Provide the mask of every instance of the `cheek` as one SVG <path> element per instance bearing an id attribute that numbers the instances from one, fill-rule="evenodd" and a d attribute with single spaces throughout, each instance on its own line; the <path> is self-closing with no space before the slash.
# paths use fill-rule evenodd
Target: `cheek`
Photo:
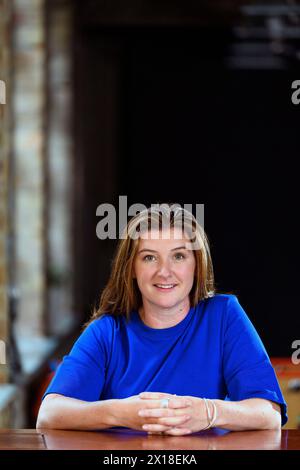
<path id="1" fill-rule="evenodd" d="M 137 264 L 135 268 L 136 277 L 141 280 L 144 279 L 150 278 L 153 271 L 153 267 L 152 270 L 150 266 L 148 266 Z"/>
<path id="2" fill-rule="evenodd" d="M 185 278 L 189 279 L 194 277 L 195 271 L 195 263 L 192 261 L 182 266 L 181 271 Z"/>

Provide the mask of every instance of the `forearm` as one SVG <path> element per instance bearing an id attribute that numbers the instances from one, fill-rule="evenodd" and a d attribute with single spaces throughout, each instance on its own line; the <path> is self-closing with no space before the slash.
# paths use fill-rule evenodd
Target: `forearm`
<path id="1" fill-rule="evenodd" d="M 265 399 L 256 398 L 235 402 L 219 400 L 214 400 L 217 407 L 217 418 L 214 427 L 216 427 L 236 431 L 266 429 L 280 429 L 281 423 L 280 406 Z"/>
<path id="2" fill-rule="evenodd" d="M 59 395 L 47 398 L 47 402 L 43 403 L 40 409 L 36 427 L 39 428 L 64 429 L 83 430 L 90 430 L 103 429 L 118 425 L 115 421 L 112 411 L 117 400 L 108 400 L 89 402 L 79 400 Z"/>

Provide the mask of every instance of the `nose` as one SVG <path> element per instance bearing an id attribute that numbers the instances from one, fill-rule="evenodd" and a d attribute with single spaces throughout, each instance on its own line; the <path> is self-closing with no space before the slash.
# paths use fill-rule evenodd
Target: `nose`
<path id="1" fill-rule="evenodd" d="M 161 261 L 158 267 L 158 271 L 157 274 L 161 276 L 166 278 L 170 276 L 172 274 L 170 264 L 167 259 L 167 261 Z"/>

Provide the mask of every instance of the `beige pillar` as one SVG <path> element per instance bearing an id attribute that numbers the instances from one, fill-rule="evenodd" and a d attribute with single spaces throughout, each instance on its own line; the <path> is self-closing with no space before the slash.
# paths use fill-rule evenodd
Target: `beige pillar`
<path id="1" fill-rule="evenodd" d="M 20 296 L 16 329 L 19 338 L 39 336 L 43 334 L 43 326 L 45 307 L 45 197 L 45 105 L 46 72 L 45 67 L 46 49 L 45 45 L 44 0 L 14 0 L 14 15 L 16 19 L 13 33 L 14 39 L 13 63 L 14 67 L 14 98 L 13 102 L 15 183 L 15 208 L 16 282 Z"/>
<path id="2" fill-rule="evenodd" d="M 9 131 L 10 115 L 10 51 L 9 23 L 11 18 L 10 13 L 10 0 L 0 0 L 0 383 L 6 382 L 8 375 L 7 354 L 8 332 L 8 304 L 7 300 L 8 284 L 8 264 L 7 249 L 8 227 L 8 166 L 10 147 L 10 135 Z"/>

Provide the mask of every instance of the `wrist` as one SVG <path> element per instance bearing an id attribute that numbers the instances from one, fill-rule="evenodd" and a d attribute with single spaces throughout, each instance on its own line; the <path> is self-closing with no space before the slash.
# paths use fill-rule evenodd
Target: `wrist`
<path id="1" fill-rule="evenodd" d="M 103 408 L 101 413 L 104 417 L 105 421 L 105 423 L 108 427 L 112 427 L 119 426 L 120 424 L 118 419 L 118 415 L 119 415 L 117 411 L 118 408 L 117 403 L 121 400 L 115 399 L 108 399 L 110 400 L 105 400 L 99 402 Z"/>
<path id="2" fill-rule="evenodd" d="M 222 427 L 224 424 L 223 405 L 224 401 L 222 400 L 216 399 L 212 400 L 214 401 L 216 408 L 217 413 L 216 414 L 216 418 L 214 422 L 213 427 Z"/>
<path id="3" fill-rule="evenodd" d="M 215 427 L 215 425 L 217 418 L 217 407 L 215 401 L 212 399 L 208 399 L 204 397 L 202 400 L 204 403 L 206 410 L 207 425 L 200 430 L 207 430 L 213 427 Z"/>

